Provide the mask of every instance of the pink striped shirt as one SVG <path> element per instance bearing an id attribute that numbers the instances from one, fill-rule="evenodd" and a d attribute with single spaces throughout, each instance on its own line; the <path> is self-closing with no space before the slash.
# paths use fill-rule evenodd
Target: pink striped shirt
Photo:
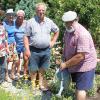
<path id="1" fill-rule="evenodd" d="M 95 68 L 97 63 L 97 57 L 96 52 L 92 38 L 90 33 L 81 25 L 77 22 L 74 22 L 73 26 L 75 30 L 75 32 L 71 33 L 69 33 L 65 32 L 64 39 L 64 58 L 67 60 L 71 58 L 75 55 L 78 53 L 76 52 L 85 52 L 85 59 L 83 60 L 78 64 L 69 68 L 69 71 L 72 72 L 82 72 L 89 71 Z"/>

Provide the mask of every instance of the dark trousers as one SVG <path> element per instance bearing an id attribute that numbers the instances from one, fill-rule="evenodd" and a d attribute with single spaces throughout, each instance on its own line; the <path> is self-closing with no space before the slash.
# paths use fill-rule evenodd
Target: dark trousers
<path id="1" fill-rule="evenodd" d="M 0 85 L 3 81 L 4 83 L 5 78 L 6 68 L 7 63 L 6 65 L 6 57 L 4 56 L 2 57 L 0 57 Z"/>

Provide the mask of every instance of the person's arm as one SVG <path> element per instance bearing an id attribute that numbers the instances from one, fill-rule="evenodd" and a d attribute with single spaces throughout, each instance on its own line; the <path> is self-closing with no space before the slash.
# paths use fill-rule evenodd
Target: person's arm
<path id="1" fill-rule="evenodd" d="M 59 32 L 55 32 L 52 38 L 50 44 L 51 49 L 52 48 L 57 40 L 58 36 L 59 36 Z"/>
<path id="2" fill-rule="evenodd" d="M 69 68 L 73 66 L 78 64 L 79 63 L 83 60 L 85 59 L 85 53 L 83 52 L 79 52 L 81 53 L 78 53 L 70 59 L 64 62 L 62 62 L 60 66 L 62 67 L 60 67 L 62 71 L 64 69 L 66 68 Z"/>
<path id="3" fill-rule="evenodd" d="M 8 41 L 8 36 L 6 31 L 5 30 L 4 28 L 5 38 L 5 46 L 7 54 L 9 53 L 9 49 L 7 39 Z"/>
<path id="4" fill-rule="evenodd" d="M 30 57 L 30 52 L 29 45 L 29 41 L 27 36 L 24 36 L 24 41 L 25 51 L 25 55 L 28 57 Z"/>
<path id="5" fill-rule="evenodd" d="M 30 20 L 26 21 L 25 31 L 25 34 L 23 38 L 23 39 L 25 50 L 25 56 L 27 56 L 29 58 L 31 54 L 30 53 L 29 42 L 31 30 L 30 24 Z"/>
<path id="6" fill-rule="evenodd" d="M 51 20 L 51 32 L 53 32 L 53 34 L 51 38 L 50 44 L 50 48 L 52 48 L 57 40 L 59 35 L 59 29 L 57 25 Z"/>
<path id="7" fill-rule="evenodd" d="M 7 54 L 8 52 L 9 54 L 8 42 L 6 40 L 5 45 Z"/>

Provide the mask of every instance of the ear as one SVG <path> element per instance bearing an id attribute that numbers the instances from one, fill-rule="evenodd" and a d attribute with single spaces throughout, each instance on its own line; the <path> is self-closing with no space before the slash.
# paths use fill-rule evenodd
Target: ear
<path id="1" fill-rule="evenodd" d="M 79 21 L 79 15 L 77 18 L 77 21 Z"/>

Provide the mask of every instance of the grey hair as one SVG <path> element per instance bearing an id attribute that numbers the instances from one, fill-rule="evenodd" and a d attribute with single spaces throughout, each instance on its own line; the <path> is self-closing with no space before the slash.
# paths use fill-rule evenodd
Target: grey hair
<path id="1" fill-rule="evenodd" d="M 46 4 L 41 2 L 42 3 L 37 3 L 35 7 L 37 11 L 37 8 L 41 5 L 43 5 L 45 9 L 45 12 L 47 8 Z"/>

